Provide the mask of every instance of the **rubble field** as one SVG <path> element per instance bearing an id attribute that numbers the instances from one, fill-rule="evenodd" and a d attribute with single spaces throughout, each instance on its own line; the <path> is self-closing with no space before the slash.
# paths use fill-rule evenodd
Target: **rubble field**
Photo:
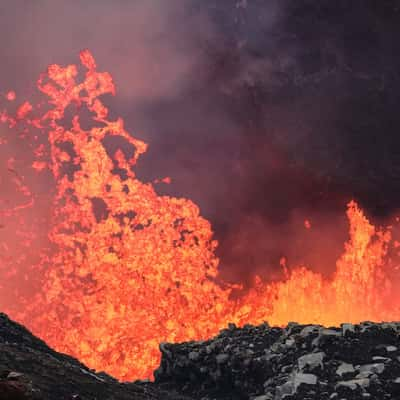
<path id="1" fill-rule="evenodd" d="M 290 322 L 286 328 L 270 327 L 266 324 L 239 328 L 231 325 L 212 340 L 177 344 L 164 344 L 160 346 L 162 353 L 161 365 L 155 372 L 156 384 L 168 388 L 174 388 L 197 399 L 307 400 L 358 399 L 400 399 L 400 344 L 399 339 L 400 323 L 379 323 L 365 322 L 357 325 L 344 324 L 339 328 L 327 328 L 317 325 L 302 325 Z"/>

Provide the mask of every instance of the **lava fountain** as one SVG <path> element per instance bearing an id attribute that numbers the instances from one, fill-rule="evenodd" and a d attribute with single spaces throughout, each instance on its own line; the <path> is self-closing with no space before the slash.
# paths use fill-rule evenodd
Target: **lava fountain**
<path id="1" fill-rule="evenodd" d="M 399 285 L 393 278 L 397 267 L 392 256 L 393 243 L 391 228 L 376 230 L 353 201 L 349 203 L 347 213 L 350 225 L 350 238 L 337 264 L 336 273 L 329 279 L 302 266 L 286 271 L 282 282 L 263 282 L 256 275 L 253 288 L 238 299 L 232 299 L 231 291 L 241 285 L 217 284 L 218 262 L 215 251 L 217 245 L 210 223 L 200 215 L 199 208 L 189 199 L 157 195 L 156 185 L 170 182 L 168 177 L 152 183 L 141 182 L 135 174 L 135 166 L 147 147 L 146 143 L 126 132 L 122 119 L 110 120 L 101 96 L 116 93 L 110 73 L 97 71 L 95 60 L 89 51 L 81 51 L 80 59 L 84 72 L 82 78 L 78 66 L 50 65 L 38 82 L 38 88 L 48 101 L 33 104 L 26 102 L 18 106 L 13 114 L 4 110 L 0 115 L 1 120 L 13 131 L 19 131 L 24 139 L 33 143 L 31 169 L 38 173 L 50 173 L 54 186 L 51 196 L 51 216 L 49 220 L 46 245 L 35 250 L 38 262 L 27 256 L 37 235 L 24 213 L 40 202 L 40 197 L 50 194 L 32 194 L 25 176 L 16 176 L 12 181 L 16 195 L 10 197 L 19 204 L 5 207 L 9 202 L 1 201 L 0 216 L 6 221 L 17 220 L 26 244 L 20 258 L 0 259 L 0 276 L 3 283 L 12 275 L 29 282 L 35 281 L 35 290 L 28 296 L 14 289 L 12 303 L 0 297 L 0 307 L 57 350 L 75 356 L 92 368 L 105 371 L 122 380 L 150 377 L 160 358 L 159 342 L 174 342 L 209 338 L 230 322 L 238 324 L 267 322 L 281 325 L 293 320 L 306 323 L 336 324 L 366 320 L 394 320 L 400 317 Z M 105 142 L 113 136 L 124 142 L 124 148 L 111 154 Z M 0 243 L 4 255 L 10 248 L 9 239 L 3 236 Z M 17 95 L 10 91 L 4 98 L 14 104 Z M 2 145 L 7 147 L 9 134 L 7 130 L 0 139 Z M 90 128 L 82 113 L 83 109 L 90 115 Z M 10 158 L 8 168 L 12 171 L 14 158 Z M 22 285 L 21 281 L 14 280 L 12 286 Z M 19 266 L 24 273 L 18 275 Z"/>

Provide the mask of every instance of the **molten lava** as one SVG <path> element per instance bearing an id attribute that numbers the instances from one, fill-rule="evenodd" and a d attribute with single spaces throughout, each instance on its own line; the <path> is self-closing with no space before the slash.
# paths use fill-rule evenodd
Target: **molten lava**
<path id="1" fill-rule="evenodd" d="M 135 174 L 135 166 L 140 156 L 146 151 L 147 144 L 126 132 L 122 119 L 109 120 L 107 108 L 99 97 L 116 93 L 110 74 L 97 72 L 95 60 L 88 51 L 82 51 L 79 57 L 86 73 L 80 80 L 78 66 L 51 65 L 38 81 L 38 88 L 48 99 L 48 103 L 33 105 L 26 101 L 15 110 L 15 117 L 3 110 L 0 118 L 13 129 L 22 129 L 23 137 L 30 136 L 33 146 L 31 168 L 37 172 L 51 172 L 54 187 L 48 236 L 49 243 L 37 252 L 40 256 L 38 263 L 29 264 L 29 258 L 5 260 L 0 259 L 0 277 L 3 282 L 20 266 L 26 281 L 34 274 L 40 284 L 33 296 L 26 298 L 18 291 L 13 292 L 15 307 L 0 297 L 0 308 L 8 312 L 56 349 L 74 356 L 96 370 L 103 370 L 123 380 L 150 377 L 160 358 L 159 343 L 209 338 L 230 322 L 238 324 L 267 322 L 281 325 L 294 320 L 304 323 L 337 324 L 344 322 L 374 321 L 399 319 L 398 283 L 390 281 L 394 263 L 389 257 L 391 238 L 390 228 L 379 231 L 372 226 L 354 202 L 349 203 L 347 213 L 350 224 L 350 238 L 337 264 L 335 275 L 329 279 L 302 266 L 288 270 L 285 261 L 280 260 L 286 276 L 282 282 L 265 283 L 255 276 L 253 289 L 238 299 L 231 299 L 232 284 L 222 287 L 215 282 L 219 261 L 215 255 L 216 242 L 209 222 L 202 217 L 198 207 L 188 199 L 157 195 L 155 183 L 169 183 L 169 177 L 149 184 L 140 181 Z M 18 219 L 28 249 L 35 237 L 34 228 L 24 220 L 26 208 L 33 208 L 38 197 L 30 192 L 24 178 L 15 173 L 12 180 L 20 203 L 7 207 L 0 201 L 2 218 Z M 123 148 L 111 154 L 105 143 L 112 136 L 125 142 Z M 86 128 L 87 122 L 81 115 L 83 108 L 91 112 L 91 126 Z M 8 250 L 7 237 L 1 237 L 0 243 L 4 255 Z M 8 92 L 5 97 L 15 104 L 16 98 L 14 92 Z M 8 140 L 4 131 L 0 143 L 6 145 Z M 13 159 L 7 168 L 13 173 Z"/>

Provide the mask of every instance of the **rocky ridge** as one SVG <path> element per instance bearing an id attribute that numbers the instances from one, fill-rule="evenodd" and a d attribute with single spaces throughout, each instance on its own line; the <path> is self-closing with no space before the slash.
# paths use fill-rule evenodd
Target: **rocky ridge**
<path id="1" fill-rule="evenodd" d="M 239 329 L 232 324 L 215 338 L 208 341 L 161 345 L 162 359 L 159 369 L 155 372 L 156 384 L 168 388 L 173 388 L 194 398 L 203 400 L 214 399 L 290 400 L 379 399 L 400 399 L 400 323 L 377 323 L 365 322 L 358 325 L 344 324 L 339 328 L 327 328 L 317 325 L 301 325 L 293 322 L 283 329 L 269 326 L 265 324 L 255 327 L 249 325 Z"/>

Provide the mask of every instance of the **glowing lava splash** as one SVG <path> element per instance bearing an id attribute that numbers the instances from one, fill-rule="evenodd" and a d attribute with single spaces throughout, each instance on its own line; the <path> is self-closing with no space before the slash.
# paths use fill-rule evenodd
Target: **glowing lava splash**
<path id="1" fill-rule="evenodd" d="M 286 278 L 283 282 L 264 283 L 256 276 L 254 288 L 237 300 L 231 300 L 232 285 L 217 285 L 218 260 L 214 253 L 217 245 L 209 222 L 200 216 L 199 208 L 190 200 L 158 195 L 152 183 L 141 182 L 136 176 L 134 168 L 139 158 L 146 150 L 147 145 L 127 132 L 121 119 L 111 121 L 99 96 L 115 93 L 111 75 L 97 71 L 94 59 L 88 51 L 82 51 L 79 57 L 85 70 L 83 79 L 79 79 L 78 67 L 51 65 L 38 81 L 38 89 L 49 98 L 47 105 L 23 103 L 12 116 L 4 110 L 0 119 L 14 129 L 22 125 L 25 132 L 39 130 L 46 141 L 35 147 L 32 168 L 39 172 L 50 171 L 55 185 L 48 236 L 50 245 L 38 250 L 40 261 L 27 267 L 25 274 L 37 274 L 41 286 L 28 300 L 15 298 L 16 308 L 0 302 L 0 308 L 23 323 L 57 350 L 73 355 L 94 369 L 103 370 L 123 380 L 150 377 L 159 360 L 159 343 L 209 338 L 230 322 L 238 324 L 268 322 L 272 324 L 283 324 L 293 320 L 306 323 L 336 324 L 366 320 L 399 320 L 398 285 L 390 281 L 388 250 L 391 242 L 390 229 L 376 231 L 354 202 L 349 203 L 350 238 L 343 255 L 338 261 L 335 275 L 329 280 L 305 267 L 299 267 L 286 272 Z M 35 199 L 21 179 L 17 181 L 19 192 L 23 192 L 26 202 L 1 213 L 3 217 L 16 217 L 22 208 L 33 207 Z M 124 148 L 111 155 L 105 142 L 112 136 L 124 141 Z M 6 279 L 10 264 L 0 260 L 0 279 Z M 91 127 L 86 127 L 80 112 L 87 109 L 92 117 Z M 9 92 L 5 96 L 8 101 L 16 101 L 15 93 Z M 2 237 L 3 251 L 7 250 L 6 239 Z"/>

